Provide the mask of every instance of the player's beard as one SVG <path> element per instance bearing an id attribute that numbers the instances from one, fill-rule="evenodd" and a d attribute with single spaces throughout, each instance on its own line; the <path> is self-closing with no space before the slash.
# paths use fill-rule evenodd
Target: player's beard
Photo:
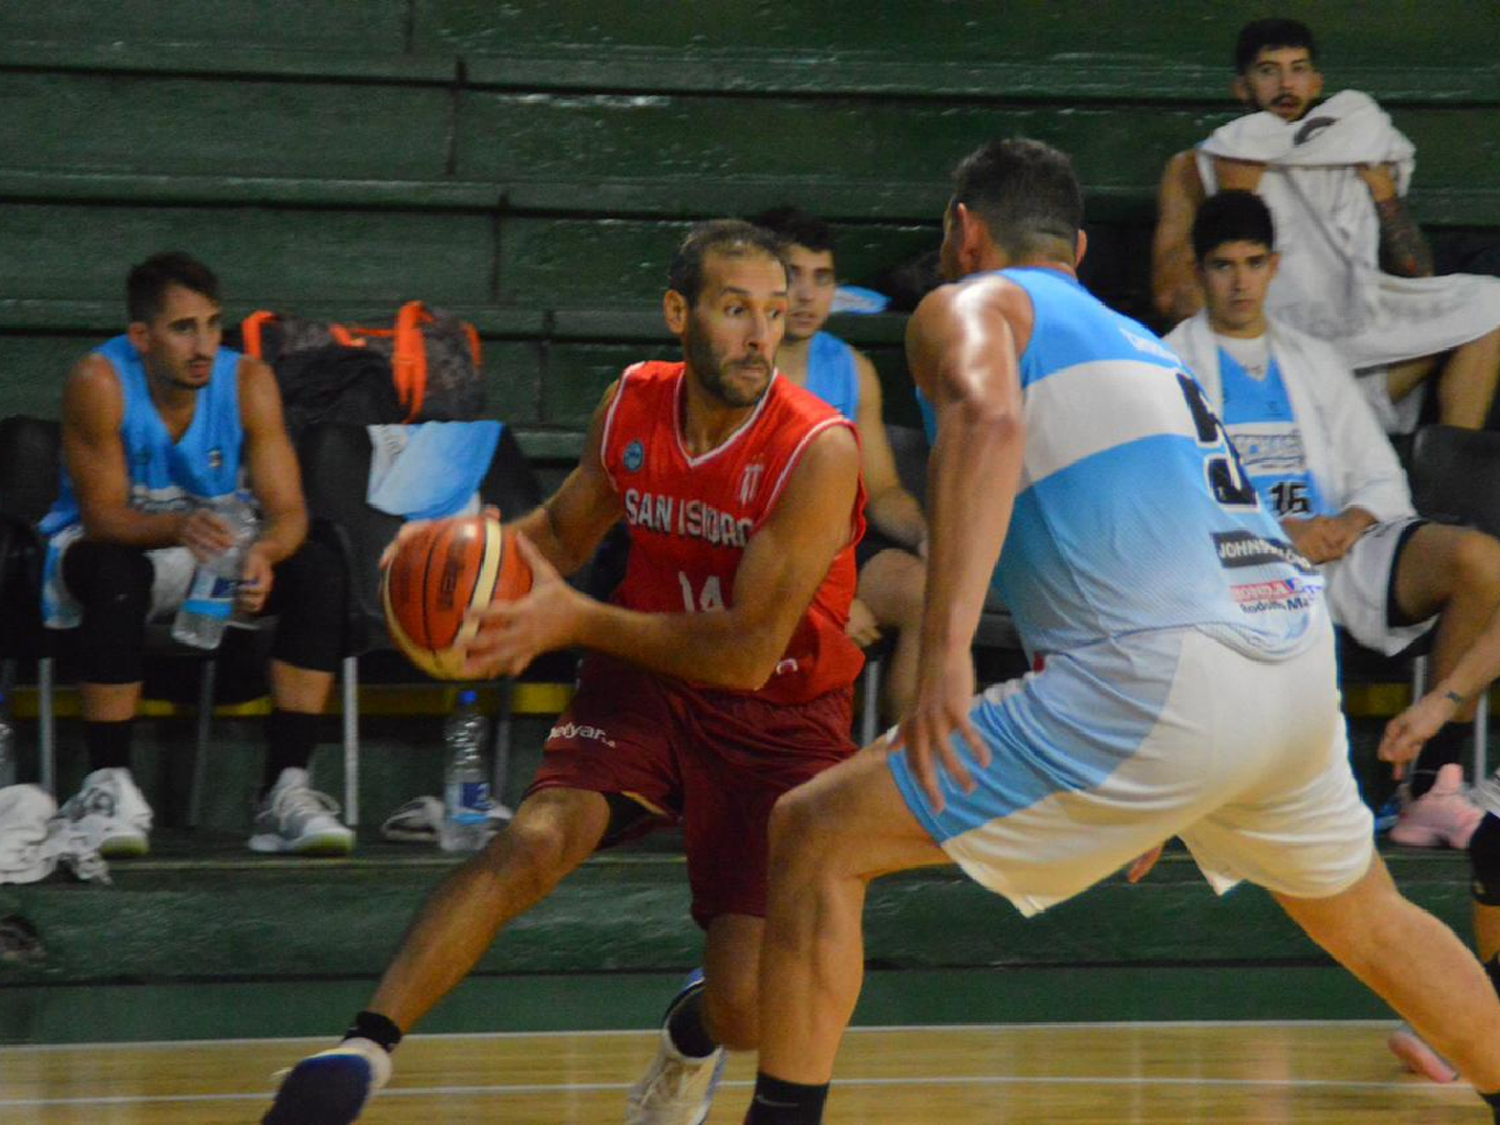
<path id="1" fill-rule="evenodd" d="M 689 366 L 704 389 L 731 409 L 753 407 L 763 396 L 769 385 L 772 368 L 769 358 L 760 357 L 738 362 L 726 361 L 701 330 L 695 318 L 690 318 L 684 341 L 684 354 Z M 727 369 L 752 368 L 764 372 L 764 380 L 753 393 L 748 393 L 727 378 Z"/>

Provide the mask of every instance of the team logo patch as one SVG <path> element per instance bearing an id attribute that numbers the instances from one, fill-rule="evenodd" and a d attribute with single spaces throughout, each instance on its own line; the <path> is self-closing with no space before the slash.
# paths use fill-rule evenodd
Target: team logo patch
<path id="1" fill-rule="evenodd" d="M 628 471 L 635 472 L 641 468 L 644 462 L 644 447 L 640 441 L 631 441 L 623 452 L 623 464 Z"/>
<path id="2" fill-rule="evenodd" d="M 222 467 L 224 458 L 221 450 L 217 448 L 213 448 L 208 451 L 207 458 L 207 462 L 210 469 L 216 471 Z"/>
<path id="3" fill-rule="evenodd" d="M 748 504 L 753 501 L 757 493 L 764 471 L 764 464 L 756 463 L 745 467 L 740 480 L 739 491 L 739 499 L 741 504 Z"/>

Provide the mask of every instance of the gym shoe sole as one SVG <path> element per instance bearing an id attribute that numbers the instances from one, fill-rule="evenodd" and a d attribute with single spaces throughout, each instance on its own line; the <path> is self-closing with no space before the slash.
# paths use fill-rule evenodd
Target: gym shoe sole
<path id="1" fill-rule="evenodd" d="M 295 840 L 287 840 L 275 833 L 263 833 L 252 836 L 248 842 L 249 849 L 260 854 L 286 854 L 304 856 L 345 856 L 352 852 L 354 839 L 353 832 L 345 827 L 307 834 Z"/>

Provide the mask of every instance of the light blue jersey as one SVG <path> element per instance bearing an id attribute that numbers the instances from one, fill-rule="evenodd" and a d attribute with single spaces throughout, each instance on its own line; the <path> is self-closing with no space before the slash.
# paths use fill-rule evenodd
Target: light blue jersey
<path id="1" fill-rule="evenodd" d="M 852 422 L 856 421 L 859 399 L 859 383 L 852 348 L 837 337 L 820 331 L 811 339 L 805 387 Z"/>
<path id="2" fill-rule="evenodd" d="M 239 485 L 244 435 L 239 406 L 237 371 L 241 353 L 222 348 L 217 353 L 208 384 L 199 391 L 194 417 L 183 435 L 174 443 L 151 399 L 147 375 L 140 356 L 123 334 L 94 350 L 110 362 L 120 385 L 123 407 L 120 435 L 127 463 L 130 507 L 149 512 L 184 510 L 199 499 L 211 499 L 234 491 Z M 49 627 L 65 628 L 77 625 L 80 611 L 60 581 L 60 555 L 81 533 L 81 515 L 74 485 L 65 467 L 61 471 L 59 496 L 38 527 L 49 544 L 44 567 L 43 616 Z"/>
<path id="3" fill-rule="evenodd" d="M 1220 425 L 1203 400 L 1199 386 L 1170 349 L 1145 327 L 1107 308 L 1071 277 L 1056 269 L 1030 268 L 1003 270 L 1004 276 L 1027 291 L 1034 309 L 1034 328 L 1019 364 L 1027 434 L 1024 467 L 1008 535 L 992 581 L 1033 653 L 1058 653 L 1151 629 L 1196 628 L 1242 651 L 1272 657 L 1297 650 L 1309 625 L 1309 609 L 1322 585 L 1316 571 L 1292 551 L 1274 520 L 1260 506 Z"/>
<path id="4" fill-rule="evenodd" d="M 218 350 L 209 382 L 199 393 L 195 414 L 186 432 L 174 443 L 150 397 L 147 375 L 140 356 L 123 334 L 94 350 L 112 364 L 121 388 L 123 412 L 120 434 L 127 461 L 130 506 L 148 512 L 182 510 L 196 498 L 210 499 L 231 492 L 237 487 L 243 438 L 239 408 L 237 374 L 240 353 L 224 348 Z M 43 536 L 51 536 L 81 520 L 73 483 L 64 467 L 57 501 L 39 525 Z"/>
<path id="5" fill-rule="evenodd" d="M 1332 659 L 1332 635 L 1321 603 L 1319 575 L 1290 546 L 1258 500 L 1221 425 L 1177 356 L 1142 325 L 1108 309 L 1063 271 L 1034 267 L 1001 271 L 1031 297 L 1035 326 L 1019 364 L 1026 436 L 1023 466 L 1011 521 L 993 579 L 1031 653 L 1045 656 L 1041 669 L 975 698 L 968 719 L 991 756 L 984 768 L 971 760 L 972 792 L 940 774 L 941 809 L 927 799 L 904 752 L 888 756 L 892 778 L 916 821 L 972 876 L 1030 914 L 1077 893 L 1171 836 L 1181 835 L 1218 888 L 1247 876 L 1287 895 L 1333 894 L 1361 876 L 1370 862 L 1369 819 L 1348 771 Z M 952 748 L 963 758 L 971 752 L 955 735 Z"/>
<path id="6" fill-rule="evenodd" d="M 1308 469 L 1301 433 L 1275 357 L 1271 355 L 1263 378 L 1253 378 L 1236 359 L 1221 347 L 1218 355 L 1222 388 L 1224 425 L 1240 457 L 1241 463 L 1264 508 L 1278 518 L 1333 515 Z"/>

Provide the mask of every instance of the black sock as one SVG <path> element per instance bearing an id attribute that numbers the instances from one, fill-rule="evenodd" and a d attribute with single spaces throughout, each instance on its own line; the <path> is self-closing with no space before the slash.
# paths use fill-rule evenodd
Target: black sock
<path id="1" fill-rule="evenodd" d="M 820 1125 L 829 1088 L 829 1084 L 807 1085 L 783 1081 L 758 1071 L 753 1099 L 744 1125 Z"/>
<path id="2" fill-rule="evenodd" d="M 1432 787 L 1438 772 L 1442 766 L 1460 761 L 1465 747 L 1473 744 L 1474 722 L 1450 722 L 1442 728 L 1424 745 L 1410 771 L 1409 790 L 1413 798 L 1420 797 Z"/>
<path id="3" fill-rule="evenodd" d="M 1500 1125 L 1500 1091 L 1490 1093 L 1478 1092 L 1480 1096 L 1492 1109 L 1495 1122 Z"/>
<path id="4" fill-rule="evenodd" d="M 316 743 L 317 731 L 320 715 L 284 711 L 276 709 L 267 718 L 266 737 L 267 752 L 260 797 L 263 798 L 286 768 L 307 769 Z"/>
<path id="5" fill-rule="evenodd" d="M 675 1000 L 664 1021 L 669 1037 L 678 1050 L 687 1057 L 701 1059 L 711 1055 L 719 1046 L 708 1032 L 702 1018 L 704 987 L 700 981 L 688 989 Z"/>
<path id="6" fill-rule="evenodd" d="M 404 1036 L 402 1032 L 387 1016 L 368 1010 L 363 1010 L 357 1014 L 344 1035 L 344 1039 L 357 1038 L 365 1038 L 377 1043 L 388 1053 L 392 1052 Z"/>
<path id="7" fill-rule="evenodd" d="M 88 754 L 90 771 L 109 768 L 129 768 L 132 742 L 133 720 L 103 722 L 86 720 L 83 725 L 85 746 Z"/>

